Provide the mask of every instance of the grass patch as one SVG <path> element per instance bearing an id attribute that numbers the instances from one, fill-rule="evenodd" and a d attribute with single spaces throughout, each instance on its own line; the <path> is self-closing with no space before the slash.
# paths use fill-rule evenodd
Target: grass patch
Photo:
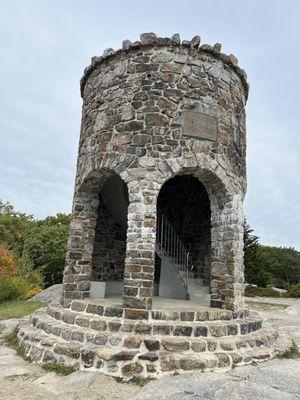
<path id="1" fill-rule="evenodd" d="M 32 314 L 32 313 L 38 309 L 47 305 L 47 303 L 41 302 L 18 301 L 6 301 L 8 302 L 4 302 L 0 303 L 0 320 L 3 320 L 13 318 L 20 318 L 24 316 Z"/>
<path id="2" fill-rule="evenodd" d="M 66 376 L 71 374 L 75 372 L 76 370 L 72 367 L 64 366 L 57 363 L 47 363 L 43 365 L 42 364 L 42 369 L 43 369 L 48 372 L 54 372 L 60 375 Z"/>
<path id="3" fill-rule="evenodd" d="M 300 358 L 300 352 L 295 342 L 293 340 L 292 342 L 292 346 L 282 354 L 282 358 L 289 359 L 295 359 Z"/>
<path id="4" fill-rule="evenodd" d="M 18 343 L 17 330 L 15 327 L 12 332 L 8 335 L 7 335 L 5 339 L 8 346 L 14 348 L 18 356 L 22 357 L 25 361 L 30 361 L 30 358 L 26 356 L 25 351 Z"/>

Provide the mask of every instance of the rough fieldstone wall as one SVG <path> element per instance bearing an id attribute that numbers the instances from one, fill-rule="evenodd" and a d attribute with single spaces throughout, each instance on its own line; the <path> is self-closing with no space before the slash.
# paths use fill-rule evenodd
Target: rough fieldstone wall
<path id="1" fill-rule="evenodd" d="M 208 284 L 210 280 L 210 229 L 211 217 L 209 199 L 205 188 L 195 177 L 183 175 L 175 177 L 164 184 L 159 194 L 158 198 L 157 207 L 169 220 L 190 253 L 194 268 L 195 277 L 199 277 L 203 278 L 204 283 Z"/>
<path id="2" fill-rule="evenodd" d="M 113 217 L 105 205 L 100 195 L 100 199 L 97 214 L 97 221 L 92 264 L 92 275 L 91 279 L 94 281 L 121 281 L 124 277 L 124 271 L 126 252 L 126 238 L 127 230 L 126 230 L 114 221 Z"/>
<path id="3" fill-rule="evenodd" d="M 220 44 L 199 46 L 200 37 L 181 42 L 178 34 L 170 38 L 158 38 L 153 34 L 143 34 L 140 41 L 132 43 L 125 41 L 122 50 L 115 52 L 111 49 L 105 50 L 103 57 L 93 57 L 91 66 L 86 69 L 81 83 L 83 109 L 73 209 L 64 280 L 63 304 L 68 305 L 72 298 L 86 298 L 89 294 L 89 283 L 97 214 L 98 198 L 93 185 L 101 186 L 105 177 L 118 173 L 128 186 L 129 199 L 127 241 L 124 280 L 123 306 L 140 309 L 151 308 L 153 288 L 156 220 L 156 204 L 159 190 L 167 180 L 179 174 L 190 174 L 198 178 L 206 188 L 211 206 L 211 305 L 236 311 L 243 308 L 243 221 L 242 204 L 246 189 L 245 151 L 246 147 L 245 116 L 244 108 L 248 92 L 245 72 L 238 67 L 236 57 L 220 53 Z M 185 110 L 198 111 L 216 117 L 218 121 L 218 137 L 216 141 L 203 140 L 185 136 L 182 127 L 182 115 Z"/>

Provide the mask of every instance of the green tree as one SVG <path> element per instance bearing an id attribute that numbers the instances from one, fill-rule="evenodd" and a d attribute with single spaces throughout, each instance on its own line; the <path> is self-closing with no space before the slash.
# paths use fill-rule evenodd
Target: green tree
<path id="1" fill-rule="evenodd" d="M 62 282 L 63 271 L 66 252 L 66 248 L 69 228 L 70 216 L 63 214 L 57 214 L 56 216 L 48 217 L 43 220 L 37 221 L 35 225 L 29 230 L 25 241 L 23 257 L 25 256 L 32 261 L 34 269 L 39 268 L 44 275 L 46 287 L 54 284 Z"/>

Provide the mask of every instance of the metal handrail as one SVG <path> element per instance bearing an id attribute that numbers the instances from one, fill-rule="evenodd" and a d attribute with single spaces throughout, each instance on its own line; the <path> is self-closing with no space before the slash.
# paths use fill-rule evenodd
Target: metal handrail
<path id="1" fill-rule="evenodd" d="M 182 240 L 171 224 L 167 217 L 159 209 L 157 212 L 157 223 L 156 242 L 159 248 L 169 260 L 171 264 L 176 271 L 178 275 L 186 289 L 187 293 L 189 284 L 188 279 L 189 264 L 191 259 L 190 253 L 187 249 Z M 193 264 L 191 263 L 192 266 L 191 271 L 193 268 Z"/>

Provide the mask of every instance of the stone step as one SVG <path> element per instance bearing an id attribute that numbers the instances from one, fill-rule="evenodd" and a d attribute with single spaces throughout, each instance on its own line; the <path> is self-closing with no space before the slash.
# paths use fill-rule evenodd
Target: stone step
<path id="1" fill-rule="evenodd" d="M 20 327 L 18 335 L 20 345 L 24 347 L 26 353 L 33 361 L 41 363 L 57 362 L 77 368 L 103 372 L 104 373 L 129 379 L 133 376 L 152 378 L 165 374 L 196 370 L 214 370 L 229 369 L 236 365 L 248 364 L 253 361 L 262 361 L 275 355 L 272 345 L 277 340 L 277 334 L 273 331 L 262 330 L 258 333 L 253 333 L 230 340 L 199 339 L 191 338 L 186 339 L 165 337 L 132 335 L 128 333 L 119 340 L 108 340 L 102 344 L 96 344 L 90 341 L 82 343 L 75 340 L 66 340 L 50 333 L 46 333 L 37 328 L 27 324 Z M 117 337 L 113 334 L 111 338 Z"/>
<path id="2" fill-rule="evenodd" d="M 48 315 L 46 314 L 40 319 L 41 313 L 34 314 L 31 318 L 32 324 L 36 326 L 37 322 L 46 318 L 51 318 L 50 324 L 62 324 L 76 326 L 79 328 L 95 330 L 99 332 L 135 332 L 136 334 L 180 336 L 197 337 L 201 336 L 206 337 L 216 337 L 242 335 L 261 329 L 262 322 L 255 314 L 241 320 L 208 321 L 194 320 L 195 316 L 192 312 L 188 311 L 181 312 L 180 320 L 174 321 L 173 319 L 169 320 L 140 320 L 125 318 L 115 318 L 81 312 L 76 312 L 72 310 L 63 308 L 59 305 L 50 304 L 48 307 Z"/>
<path id="3" fill-rule="evenodd" d="M 193 293 L 198 294 L 196 293 L 203 294 L 209 294 L 209 287 L 193 285 L 192 285 L 190 286 L 189 286 L 188 290 L 190 294 Z"/>
<path id="4" fill-rule="evenodd" d="M 157 319 L 166 320 L 181 320 L 181 315 L 185 315 L 186 309 L 179 310 L 169 309 L 159 310 L 161 309 L 143 310 L 134 310 L 124 309 L 121 305 L 107 304 L 107 300 L 100 301 L 84 300 L 73 300 L 70 306 L 70 310 L 78 312 L 84 312 L 88 314 L 94 314 L 109 317 L 124 317 L 129 318 L 129 313 L 131 319 L 159 320 Z M 191 305 L 189 312 L 193 314 L 194 316 L 193 320 L 206 320 L 210 321 L 219 320 L 231 320 L 237 318 L 243 318 L 248 316 L 249 310 L 246 309 L 242 312 L 235 314 L 229 310 L 223 310 L 218 308 L 200 307 L 202 306 L 196 307 Z M 51 306 L 62 309 L 60 303 L 51 303 Z M 63 308 L 64 310 L 68 310 L 68 308 Z M 134 315 L 137 318 L 133 318 Z"/>

